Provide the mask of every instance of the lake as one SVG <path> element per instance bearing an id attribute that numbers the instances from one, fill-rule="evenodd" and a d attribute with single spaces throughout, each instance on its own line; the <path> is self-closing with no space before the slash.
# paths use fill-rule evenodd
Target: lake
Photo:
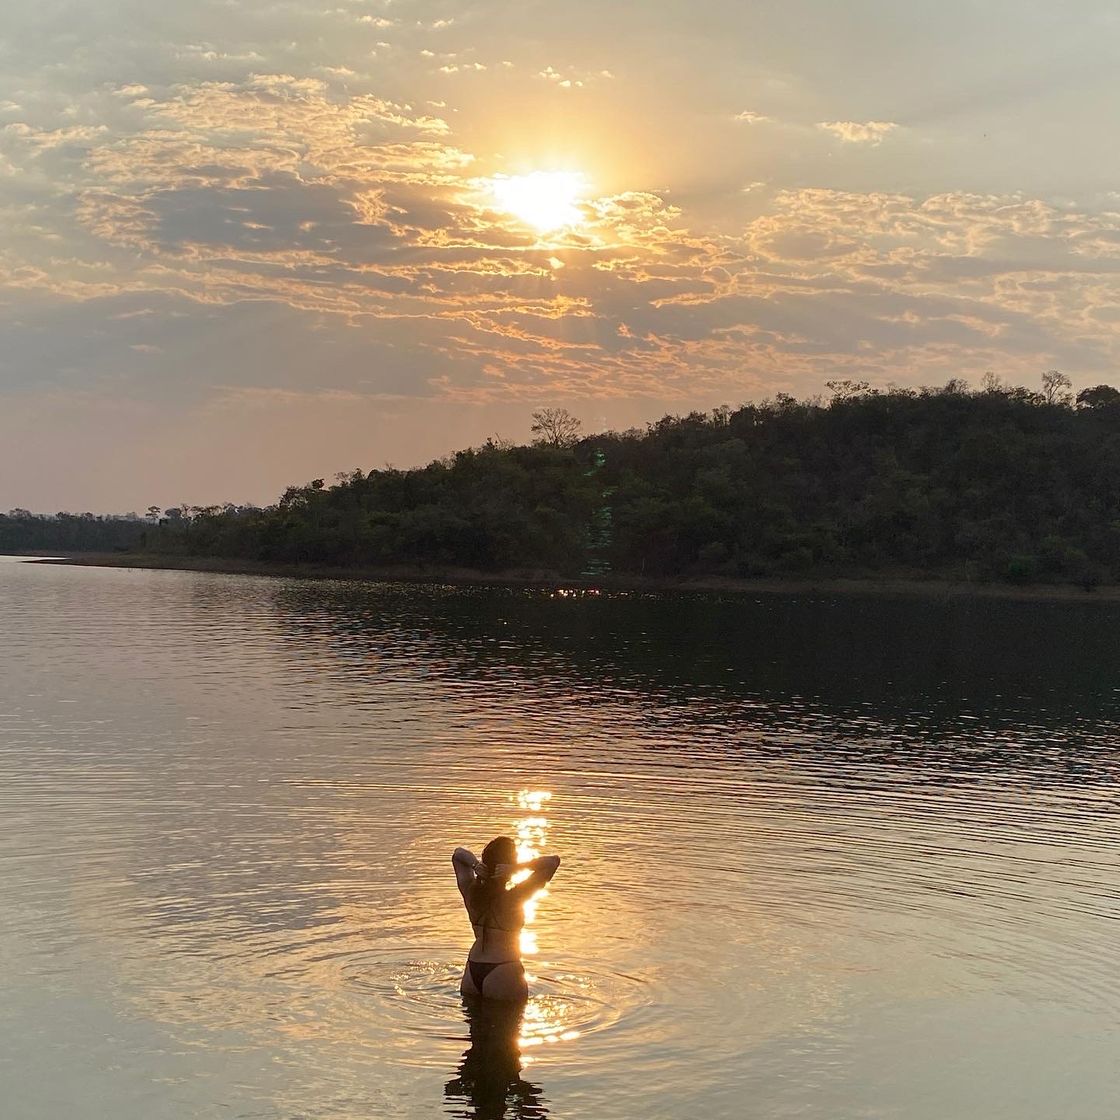
<path id="1" fill-rule="evenodd" d="M 1119 609 L 1107 604 L 805 596 L 649 596 L 315 582 L 191 573 L 8 564 L 0 566 L 0 1099 L 12 1120 L 157 1117 L 687 1119 L 1101 1120 L 1114 1114 L 1120 1087 Z M 466 1018 L 456 987 L 471 935 L 455 889 L 449 854 L 503 832 L 565 861 L 526 932 L 533 995 L 521 1022 Z"/>

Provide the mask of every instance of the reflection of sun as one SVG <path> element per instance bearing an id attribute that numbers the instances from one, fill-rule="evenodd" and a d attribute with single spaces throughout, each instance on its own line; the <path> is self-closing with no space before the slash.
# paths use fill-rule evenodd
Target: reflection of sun
<path id="1" fill-rule="evenodd" d="M 519 861 L 523 862 L 541 855 L 547 837 L 548 819 L 541 811 L 551 798 L 551 792 L 538 790 L 522 790 L 516 796 L 516 802 L 520 809 L 529 811 L 532 815 L 524 817 L 514 822 Z M 520 937 L 522 955 L 533 955 L 539 951 L 535 932 L 529 928 L 535 920 L 537 903 L 548 894 L 547 889 L 542 889 L 524 904 L 525 924 Z M 511 881 L 516 882 L 528 875 L 528 871 L 515 875 Z"/>
<path id="2" fill-rule="evenodd" d="M 580 1031 L 566 1026 L 564 1020 L 570 1009 L 564 1001 L 535 994 L 525 1007 L 518 1044 L 522 1050 L 554 1043 L 571 1041 L 580 1037 Z M 523 789 L 516 794 L 515 800 L 519 809 L 528 814 L 513 822 L 520 862 L 540 856 L 547 840 L 549 822 L 545 812 L 553 795 L 547 790 Z M 525 926 L 521 935 L 521 948 L 523 955 L 535 954 L 538 950 L 535 933 L 529 927 L 534 921 L 537 901 L 547 896 L 547 889 L 542 889 L 525 904 Z M 530 1064 L 534 1059 L 527 1054 L 522 1058 L 524 1066 Z"/>
<path id="3" fill-rule="evenodd" d="M 565 1013 L 569 1010 L 562 1001 L 551 1001 L 546 998 L 534 997 L 526 1005 L 523 1012 L 521 1031 L 518 1042 L 522 1049 L 530 1048 L 552 1043 L 571 1041 L 581 1036 L 580 1030 L 564 1027 L 563 1020 Z"/>
<path id="4" fill-rule="evenodd" d="M 489 180 L 489 187 L 499 207 L 542 232 L 549 232 L 560 228 L 579 224 L 584 219 L 577 203 L 586 191 L 586 181 L 583 173 L 563 171 L 535 171 L 528 174 L 516 176 L 496 176 Z"/>

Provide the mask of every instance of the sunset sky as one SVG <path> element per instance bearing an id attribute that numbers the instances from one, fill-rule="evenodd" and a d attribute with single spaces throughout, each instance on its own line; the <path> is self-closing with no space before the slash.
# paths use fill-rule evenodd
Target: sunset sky
<path id="1" fill-rule="evenodd" d="M 534 407 L 565 405 L 591 430 L 786 392 L 809 396 L 837 377 L 916 386 L 995 373 L 1032 386 L 1052 366 L 1081 386 L 1114 381 L 1120 342 L 1120 147 L 1115 140 L 1120 48 L 1120 7 L 1098 0 L 1063 6 L 1031 0 L 917 3 L 817 0 L 596 1 L 466 0 L 195 0 L 179 5 L 140 0 L 5 0 L 0 58 L 0 509 L 121 511 L 182 502 L 272 501 L 285 485 L 359 466 L 411 466 L 494 434 L 525 440 Z"/>

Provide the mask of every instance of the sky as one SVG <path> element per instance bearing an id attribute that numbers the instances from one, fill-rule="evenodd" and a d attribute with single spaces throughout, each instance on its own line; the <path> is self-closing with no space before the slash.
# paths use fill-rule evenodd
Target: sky
<path id="1" fill-rule="evenodd" d="M 1111 0 L 883 2 L 876 0 L 565 0 L 253 0 L 5 0 L 0 46 L 0 508 L 117 512 L 157 505 L 273 501 L 286 485 L 361 467 L 413 466 L 495 435 L 525 441 L 534 408 L 567 407 L 592 431 L 786 393 L 810 397 L 834 379 L 914 386 L 996 375 L 1035 387 L 1043 370 L 1059 368 L 1079 387 L 1113 381 L 1120 343 L 1120 146 L 1114 142 L 1120 53 L 1120 9 Z"/>

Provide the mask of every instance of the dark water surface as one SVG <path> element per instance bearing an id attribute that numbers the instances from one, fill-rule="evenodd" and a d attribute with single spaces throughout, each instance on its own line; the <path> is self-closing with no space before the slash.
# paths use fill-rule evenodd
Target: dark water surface
<path id="1" fill-rule="evenodd" d="M 1120 1097 L 1120 841 L 1117 830 L 1120 611 L 1111 605 L 770 597 L 755 599 L 576 595 L 285 581 L 232 576 L 2 564 L 0 574 L 0 1097 L 4 1117 L 482 1118 L 914 1118 L 920 1120 L 1105 1120 Z M 559 851 L 565 864 L 527 932 L 534 995 L 521 1022 L 466 1017 L 455 990 L 470 934 L 454 888 L 449 853 L 511 830 L 528 850 Z"/>

